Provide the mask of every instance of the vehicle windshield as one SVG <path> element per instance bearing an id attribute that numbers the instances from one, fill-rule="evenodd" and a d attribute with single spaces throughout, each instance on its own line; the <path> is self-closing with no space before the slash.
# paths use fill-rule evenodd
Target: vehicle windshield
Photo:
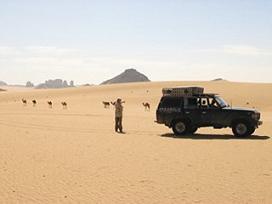
<path id="1" fill-rule="evenodd" d="M 221 108 L 228 107 L 229 107 L 229 104 L 222 98 L 218 96 L 215 97 L 215 98 L 217 102 L 220 106 Z"/>

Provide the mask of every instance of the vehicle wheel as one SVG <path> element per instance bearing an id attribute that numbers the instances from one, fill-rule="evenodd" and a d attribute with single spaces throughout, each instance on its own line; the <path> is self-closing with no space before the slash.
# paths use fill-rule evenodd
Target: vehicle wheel
<path id="1" fill-rule="evenodd" d="M 183 135 L 187 133 L 188 131 L 188 123 L 184 121 L 180 120 L 175 122 L 174 121 L 174 125 L 173 123 L 172 129 L 175 135 Z"/>
<path id="2" fill-rule="evenodd" d="M 255 130 L 256 129 L 252 127 L 248 122 L 244 121 L 240 121 L 238 122 L 237 122 L 233 125 L 232 130 L 235 136 L 238 137 L 243 137 L 250 136 Z"/>
<path id="3" fill-rule="evenodd" d="M 197 132 L 198 128 L 196 127 L 190 127 L 190 130 L 189 128 L 188 133 L 193 134 Z"/>

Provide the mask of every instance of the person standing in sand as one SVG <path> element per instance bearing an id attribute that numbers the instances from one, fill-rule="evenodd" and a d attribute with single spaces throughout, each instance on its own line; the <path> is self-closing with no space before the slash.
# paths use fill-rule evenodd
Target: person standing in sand
<path id="1" fill-rule="evenodd" d="M 118 98 L 116 102 L 112 103 L 114 105 L 115 109 L 115 131 L 117 132 L 119 131 L 120 133 L 124 133 L 123 130 L 122 124 L 123 112 L 123 106 L 122 104 L 126 102 L 124 101 L 122 101 L 121 98 Z"/>

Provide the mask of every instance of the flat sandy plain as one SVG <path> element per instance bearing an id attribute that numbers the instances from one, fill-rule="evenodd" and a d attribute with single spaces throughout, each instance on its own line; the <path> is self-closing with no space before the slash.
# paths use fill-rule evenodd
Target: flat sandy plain
<path id="1" fill-rule="evenodd" d="M 272 203 L 272 84 L 260 84 L 221 82 L 157 82 L 85 87 L 56 90 L 10 89 L 6 92 L 0 92 L 0 203 L 124 203 L 128 204 L 138 203 L 142 204 L 163 203 L 203 203 L 212 204 L 235 203 L 239 204 L 248 203 Z M 200 129 L 196 135 L 177 138 L 172 135 L 171 130 L 164 126 L 155 124 L 155 110 L 161 96 L 161 87 L 184 86 L 195 85 L 204 86 L 207 92 L 215 92 L 221 94 L 227 101 L 235 106 L 255 107 L 262 112 L 262 118 L 264 125 L 259 128 L 252 137 L 245 139 L 238 139 L 233 137 L 230 129 L 216 130 L 208 128 Z M 103 109 L 102 101 L 112 101 L 121 96 L 126 102 L 124 112 L 124 128 L 127 134 L 116 134 L 113 129 L 114 123 L 114 108 Z M 39 102 L 36 107 L 22 105 L 21 98 L 35 99 Z M 141 102 L 151 102 L 151 112 L 145 112 Z M 63 110 L 60 101 L 67 101 L 69 109 Z M 53 100 L 53 108 L 49 110 L 46 101 Z"/>

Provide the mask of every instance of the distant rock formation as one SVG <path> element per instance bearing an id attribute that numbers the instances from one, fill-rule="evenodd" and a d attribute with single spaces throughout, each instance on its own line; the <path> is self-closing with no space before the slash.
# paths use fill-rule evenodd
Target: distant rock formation
<path id="1" fill-rule="evenodd" d="M 216 81 L 214 82 L 219 81 L 227 81 L 225 79 L 221 78 L 217 78 L 211 81 Z"/>
<path id="2" fill-rule="evenodd" d="M 28 81 L 26 84 L 26 87 L 30 87 L 28 88 L 33 87 L 34 87 L 34 84 L 32 82 Z"/>
<path id="3" fill-rule="evenodd" d="M 74 87 L 74 81 L 72 81 L 74 80 L 70 81 L 69 85 L 70 87 Z"/>
<path id="4" fill-rule="evenodd" d="M 103 82 L 102 85 L 107 84 L 123 83 L 138 82 L 149 82 L 150 80 L 143 74 L 139 72 L 135 69 L 128 69 L 124 71 L 124 72 L 117 76 L 109 80 Z"/>
<path id="5" fill-rule="evenodd" d="M 2 81 L 0 81 L 0 86 L 7 86 L 8 84 Z"/>
<path id="6" fill-rule="evenodd" d="M 56 79 L 54 80 L 49 80 L 45 81 L 45 83 L 40 84 L 35 87 L 37 89 L 54 89 L 63 88 L 74 87 L 74 82 L 72 81 L 71 81 L 69 86 L 66 80 L 63 81 L 62 79 Z M 72 84 L 73 86 L 71 86 Z"/>
<path id="7" fill-rule="evenodd" d="M 87 87 L 90 86 L 95 86 L 92 84 L 87 83 L 87 84 L 80 85 L 83 86 Z"/>
<path id="8" fill-rule="evenodd" d="M 5 91 L 7 90 L 4 89 L 0 89 L 0 92 Z"/>

